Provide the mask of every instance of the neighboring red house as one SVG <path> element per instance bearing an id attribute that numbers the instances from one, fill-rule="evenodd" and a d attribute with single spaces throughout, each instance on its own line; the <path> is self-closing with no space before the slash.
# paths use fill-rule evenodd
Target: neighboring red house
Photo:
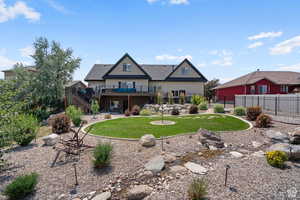
<path id="1" fill-rule="evenodd" d="M 253 94 L 283 94 L 299 92 L 300 90 L 300 73 L 296 72 L 282 71 L 261 71 L 257 70 L 257 71 L 250 73 L 238 78 L 218 86 L 215 89 L 217 101 L 224 101 L 224 99 L 227 101 L 234 101 L 234 95 Z"/>

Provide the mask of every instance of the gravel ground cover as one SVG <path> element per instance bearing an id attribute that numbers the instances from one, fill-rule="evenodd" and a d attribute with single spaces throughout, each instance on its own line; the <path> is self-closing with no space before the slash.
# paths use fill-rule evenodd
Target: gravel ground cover
<path id="1" fill-rule="evenodd" d="M 209 182 L 209 193 L 208 197 L 211 199 L 281 199 L 288 199 L 289 191 L 294 189 L 298 190 L 297 197 L 300 198 L 300 163 L 288 162 L 288 168 L 283 170 L 277 169 L 269 166 L 264 157 L 258 157 L 251 155 L 255 152 L 266 149 L 270 144 L 264 134 L 266 130 L 254 128 L 246 131 L 226 132 L 220 132 L 220 136 L 230 148 L 217 156 L 210 158 L 204 158 L 200 156 L 195 156 L 202 148 L 199 144 L 197 135 L 182 135 L 164 140 L 164 154 L 171 154 L 176 156 L 181 159 L 192 152 L 194 154 L 189 159 L 194 162 L 202 165 L 209 170 L 207 175 L 196 175 L 190 172 L 183 173 L 178 176 L 169 174 L 169 164 L 161 175 L 166 181 L 156 181 L 159 179 L 153 179 L 158 187 L 145 199 L 150 200 L 160 200 L 164 199 L 173 200 L 180 200 L 187 199 L 187 189 L 193 177 L 203 177 Z M 122 184 L 122 177 L 135 177 L 136 173 L 143 169 L 146 162 L 153 157 L 162 153 L 161 141 L 157 141 L 156 146 L 151 148 L 142 148 L 138 141 L 109 140 L 92 136 L 87 136 L 85 142 L 90 145 L 95 145 L 101 141 L 110 141 L 114 146 L 114 152 L 111 167 L 101 171 L 95 171 L 92 166 L 91 150 L 87 150 L 82 153 L 78 162 L 69 161 L 62 156 L 56 166 L 52 168 L 50 166 L 56 152 L 52 147 L 43 146 L 41 138 L 27 148 L 15 147 L 5 155 L 11 164 L 9 169 L 0 174 L 0 192 L 14 178 L 19 175 L 35 171 L 40 174 L 40 181 L 38 185 L 36 193 L 27 199 L 42 200 L 49 200 L 56 199 L 62 194 L 68 194 L 76 189 L 76 193 L 85 193 L 93 191 L 99 192 L 110 190 L 118 183 Z M 278 130 L 285 132 L 295 129 L 297 126 L 278 123 L 274 123 L 271 129 Z M 230 164 L 227 187 L 224 186 L 225 164 Z M 124 187 L 119 190 L 113 190 L 112 195 L 112 199 L 125 199 L 120 195 Z M 78 179 L 79 185 L 75 187 L 74 172 L 73 167 L 73 163 L 77 163 Z M 242 153 L 245 156 L 241 158 L 233 158 L 228 152 L 234 150 Z M 252 144 L 253 140 L 264 144 L 258 148 L 254 148 Z M 130 184 L 134 184 L 140 178 L 128 179 L 131 180 Z M 67 137 L 70 135 L 66 134 L 61 137 Z M 173 178 L 167 179 L 168 176 L 173 176 Z M 174 164 L 181 164 L 179 161 Z M 5 199 L 2 195 L 0 199 Z"/>

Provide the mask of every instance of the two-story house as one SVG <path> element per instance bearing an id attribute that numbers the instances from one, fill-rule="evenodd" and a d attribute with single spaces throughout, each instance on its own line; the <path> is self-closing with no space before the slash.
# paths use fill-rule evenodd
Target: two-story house
<path id="1" fill-rule="evenodd" d="M 207 80 L 188 59 L 183 60 L 179 65 L 162 65 L 138 64 L 130 55 L 126 54 L 114 64 L 95 64 L 87 75 L 85 79 L 89 87 L 92 87 L 100 99 L 102 108 L 108 111 L 115 111 L 123 112 L 134 105 L 139 105 L 141 106 L 147 103 L 153 103 L 157 93 L 160 93 L 163 97 L 167 97 L 169 92 L 177 102 L 180 94 L 184 94 L 189 100 L 189 97 L 195 94 L 204 95 L 204 85 Z"/>

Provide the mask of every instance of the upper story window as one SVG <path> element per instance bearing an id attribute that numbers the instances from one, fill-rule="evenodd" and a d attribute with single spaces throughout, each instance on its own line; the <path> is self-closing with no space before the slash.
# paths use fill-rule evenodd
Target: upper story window
<path id="1" fill-rule="evenodd" d="M 259 85 L 258 87 L 260 95 L 261 94 L 266 94 L 268 91 L 268 86 L 266 85 Z"/>
<path id="2" fill-rule="evenodd" d="M 281 92 L 286 93 L 288 93 L 288 85 L 281 85 Z"/>
<path id="3" fill-rule="evenodd" d="M 188 75 L 190 72 L 190 68 L 188 67 L 182 67 L 181 70 L 181 74 L 184 75 Z"/>
<path id="4" fill-rule="evenodd" d="M 255 85 L 252 85 L 250 88 L 250 92 L 251 94 L 255 94 Z"/>
<path id="5" fill-rule="evenodd" d="M 131 64 L 123 64 L 123 72 L 131 72 L 132 66 Z"/>

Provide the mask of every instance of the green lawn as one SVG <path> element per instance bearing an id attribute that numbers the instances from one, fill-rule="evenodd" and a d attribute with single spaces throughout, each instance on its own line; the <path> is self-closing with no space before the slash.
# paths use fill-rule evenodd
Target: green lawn
<path id="1" fill-rule="evenodd" d="M 92 125 L 91 134 L 104 136 L 124 138 L 139 138 L 146 134 L 152 134 L 158 138 L 162 136 L 168 136 L 185 133 L 192 133 L 196 132 L 200 128 L 202 128 L 214 131 L 230 131 L 243 130 L 248 128 L 249 126 L 246 122 L 230 116 L 214 114 L 204 114 L 202 115 L 176 116 L 169 116 L 164 118 L 167 120 L 171 120 L 177 123 L 174 125 L 165 126 L 151 125 L 150 123 L 151 121 L 160 120 L 160 117 L 135 117 L 123 118 L 115 119 L 97 123 Z"/>

